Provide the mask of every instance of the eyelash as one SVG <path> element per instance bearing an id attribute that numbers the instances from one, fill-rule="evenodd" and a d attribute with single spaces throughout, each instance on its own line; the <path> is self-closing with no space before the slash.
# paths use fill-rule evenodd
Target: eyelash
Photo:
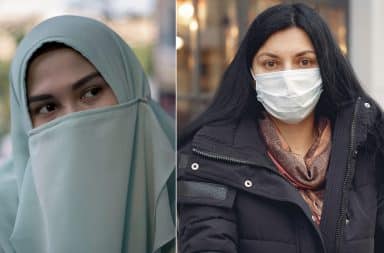
<path id="1" fill-rule="evenodd" d="M 31 112 L 33 115 L 42 116 L 48 116 L 52 111 L 57 110 L 57 109 L 59 106 L 57 103 L 49 101 L 49 102 L 44 103 L 31 110 Z M 85 100 L 88 102 L 92 102 L 95 97 L 99 96 L 103 89 L 102 85 L 95 85 L 85 89 L 84 91 L 79 94 L 81 94 L 80 98 L 81 100 Z M 53 106 L 54 108 L 53 110 L 45 112 L 40 112 L 46 107 L 50 107 L 48 106 Z M 90 97 L 85 97 L 85 95 L 89 92 L 96 92 L 96 94 L 94 94 Z"/>
<path id="2" fill-rule="evenodd" d="M 270 60 L 266 60 L 261 64 L 266 68 L 272 68 L 276 66 L 271 67 L 273 66 L 268 66 L 269 62 L 270 63 L 278 64 L 280 62 L 276 60 L 272 60 L 268 59 Z"/>
<path id="3" fill-rule="evenodd" d="M 81 94 L 80 99 L 90 100 L 94 98 L 95 97 L 99 96 L 103 89 L 102 85 L 93 85 L 93 86 L 86 88 Z M 85 95 L 89 92 L 95 92 L 96 90 L 96 94 L 95 94 L 91 97 L 85 97 Z"/>
<path id="4" fill-rule="evenodd" d="M 57 109 L 58 105 L 56 103 L 52 102 L 47 102 L 37 107 L 32 111 L 34 115 L 46 115 L 50 114 L 53 110 L 51 111 L 50 111 L 43 113 L 41 111 L 44 107 L 53 106 L 55 107 L 54 111 L 55 110 Z"/>
<path id="5" fill-rule="evenodd" d="M 298 65 L 299 65 L 304 61 L 308 61 L 308 66 L 310 66 L 314 65 L 317 61 L 315 59 L 307 58 L 302 58 L 298 60 Z"/>
<path id="6" fill-rule="evenodd" d="M 280 61 L 278 60 L 273 60 L 269 59 L 262 62 L 262 66 L 267 69 L 276 68 L 276 66 L 280 64 Z M 302 66 L 305 67 L 312 66 L 317 63 L 317 60 L 315 59 L 308 58 L 304 57 L 306 58 L 301 58 L 297 60 L 296 64 L 297 66 L 301 66 L 301 63 L 304 61 L 308 61 L 308 64 L 306 66 Z M 273 63 L 275 65 L 273 66 L 268 66 L 269 63 Z"/>

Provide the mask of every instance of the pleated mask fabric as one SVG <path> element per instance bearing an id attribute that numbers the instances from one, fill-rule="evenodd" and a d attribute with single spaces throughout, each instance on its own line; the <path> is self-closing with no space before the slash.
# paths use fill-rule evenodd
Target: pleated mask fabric
<path id="1" fill-rule="evenodd" d="M 83 253 L 154 252 L 164 252 L 164 245 L 173 240 L 175 235 L 174 212 L 174 186 L 175 152 L 173 120 L 151 99 L 147 78 L 136 57 L 126 43 L 114 32 L 100 22 L 84 17 L 66 15 L 48 19 L 33 29 L 20 43 L 11 67 L 11 130 L 13 149 L 13 158 L 4 168 L 0 168 L 0 201 L 5 201 L 5 208 L 0 207 L 0 253 L 50 253 L 79 252 Z M 71 47 L 91 62 L 111 87 L 118 100 L 118 105 L 70 114 L 52 121 L 33 129 L 28 112 L 25 78 L 28 61 L 36 50 L 47 42 L 59 42 Z"/>

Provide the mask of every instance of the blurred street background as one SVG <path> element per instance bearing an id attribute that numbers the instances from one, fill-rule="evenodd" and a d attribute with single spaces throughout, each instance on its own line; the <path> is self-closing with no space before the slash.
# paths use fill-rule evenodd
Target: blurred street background
<path id="1" fill-rule="evenodd" d="M 382 59 L 384 59 L 384 32 L 383 28 L 384 20 L 384 1 L 378 0 L 304 0 L 300 1 L 268 0 L 176 0 L 177 20 L 177 36 L 176 40 L 177 54 L 177 112 L 178 130 L 182 129 L 189 122 L 208 105 L 225 69 L 235 55 L 239 44 L 253 19 L 261 12 L 267 8 L 280 3 L 287 3 L 302 2 L 314 7 L 329 25 L 342 51 L 350 60 L 358 77 L 366 91 L 374 97 L 378 103 L 384 106 L 384 80 Z"/>
<path id="2" fill-rule="evenodd" d="M 65 14 L 73 14 L 91 17 L 99 20 L 113 29 L 128 43 L 135 52 L 149 77 L 151 86 L 152 95 L 171 116 L 175 117 L 175 80 L 176 68 L 175 35 L 175 0 L 143 0 L 137 1 L 121 0 L 3 0 L 0 3 L 0 165 L 10 155 L 11 149 L 9 133 L 10 126 L 9 113 L 8 74 L 9 66 L 18 44 L 26 33 L 37 24 L 46 19 L 55 16 Z"/>

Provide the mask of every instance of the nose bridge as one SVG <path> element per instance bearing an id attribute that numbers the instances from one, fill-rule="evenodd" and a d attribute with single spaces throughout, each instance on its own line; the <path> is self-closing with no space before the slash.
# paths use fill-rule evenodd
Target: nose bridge
<path id="1" fill-rule="evenodd" d="M 283 73 L 283 77 L 287 94 L 287 96 L 295 95 L 293 94 L 295 93 L 294 90 L 295 90 L 294 85 L 292 82 L 292 78 L 291 73 Z M 288 63 L 289 64 L 284 65 L 284 71 L 288 70 L 292 70 L 292 65 Z"/>
<path id="2" fill-rule="evenodd" d="M 79 111 L 80 111 L 80 109 L 77 103 L 72 99 L 67 98 L 63 103 L 62 106 L 63 106 L 62 115 L 60 116 L 65 116 L 65 115 Z"/>
<path id="3" fill-rule="evenodd" d="M 289 58 L 285 58 L 283 63 L 283 67 L 284 69 L 282 70 L 292 70 L 293 68 L 293 63 L 291 59 Z"/>

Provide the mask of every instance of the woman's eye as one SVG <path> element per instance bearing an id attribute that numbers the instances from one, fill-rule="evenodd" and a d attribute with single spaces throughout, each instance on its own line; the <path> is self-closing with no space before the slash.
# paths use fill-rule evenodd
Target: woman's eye
<path id="1" fill-rule="evenodd" d="M 99 87 L 94 87 L 92 88 L 87 90 L 81 97 L 81 99 L 90 99 L 97 96 L 100 92 L 103 89 Z"/>
<path id="2" fill-rule="evenodd" d="M 39 108 L 38 107 L 37 113 L 40 114 L 47 114 L 52 112 L 56 110 L 57 108 L 57 106 L 55 104 L 52 103 L 44 105 Z"/>
<path id="3" fill-rule="evenodd" d="M 310 61 L 306 59 L 301 61 L 301 65 L 306 66 L 308 66 L 310 63 Z"/>
<path id="4" fill-rule="evenodd" d="M 269 60 L 265 62 L 264 63 L 264 67 L 268 69 L 272 69 L 276 67 L 277 66 L 277 62 L 273 60 Z"/>
<path id="5" fill-rule="evenodd" d="M 302 67 L 309 67 L 314 65 L 315 63 L 315 61 L 310 59 L 301 59 L 299 62 L 299 66 Z"/>

